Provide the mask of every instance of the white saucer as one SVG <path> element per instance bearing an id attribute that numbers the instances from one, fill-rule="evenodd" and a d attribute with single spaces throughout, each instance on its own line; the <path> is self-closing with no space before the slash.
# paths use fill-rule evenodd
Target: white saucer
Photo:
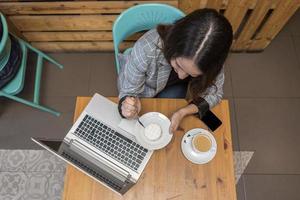
<path id="1" fill-rule="evenodd" d="M 203 164 L 207 163 L 213 159 L 216 154 L 217 150 L 217 145 L 216 141 L 214 137 L 209 131 L 200 128 L 196 128 L 187 132 L 183 137 L 181 143 L 181 148 L 184 155 L 188 160 L 196 164 Z M 210 150 L 206 152 L 202 153 L 196 153 L 193 148 L 192 145 L 192 140 L 194 135 L 198 134 L 199 133 L 208 137 L 209 137 L 212 143 L 212 146 Z"/>
<path id="2" fill-rule="evenodd" d="M 145 136 L 144 131 L 144 127 L 141 126 L 139 122 L 136 122 L 134 130 L 135 134 L 135 136 L 139 144 L 146 148 L 150 150 L 155 150 L 160 149 L 164 147 L 171 141 L 173 134 L 169 134 L 169 128 L 171 123 L 169 119 L 164 115 L 160 113 L 156 112 L 150 112 L 143 115 L 139 118 L 142 124 L 146 127 L 150 124 L 153 123 L 157 124 L 161 127 L 162 133 L 162 134 L 159 139 L 154 141 L 150 140 Z"/>

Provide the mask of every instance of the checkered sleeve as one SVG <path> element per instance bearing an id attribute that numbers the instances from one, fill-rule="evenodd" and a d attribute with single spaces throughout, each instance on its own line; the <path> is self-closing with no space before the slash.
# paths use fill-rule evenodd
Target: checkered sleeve
<path id="1" fill-rule="evenodd" d="M 146 73 L 149 66 L 150 61 L 148 55 L 152 47 L 151 48 L 151 43 L 149 42 L 147 37 L 142 37 L 137 41 L 133 47 L 127 60 L 124 66 L 124 73 L 122 78 L 119 78 L 119 97 L 120 99 L 125 96 L 139 96 L 144 90 L 146 78 Z"/>
<path id="2" fill-rule="evenodd" d="M 216 78 L 214 85 L 213 85 L 206 89 L 207 90 L 203 93 L 202 98 L 204 98 L 209 105 L 209 108 L 212 108 L 220 102 L 223 96 L 223 87 L 225 78 L 224 71 L 224 66 L 223 68 Z"/>

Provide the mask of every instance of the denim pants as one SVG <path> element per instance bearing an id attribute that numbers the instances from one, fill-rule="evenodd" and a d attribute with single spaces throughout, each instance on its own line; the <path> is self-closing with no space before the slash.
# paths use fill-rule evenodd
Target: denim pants
<path id="1" fill-rule="evenodd" d="M 188 85 L 188 83 L 177 83 L 179 84 L 172 85 L 165 88 L 159 93 L 154 97 L 158 98 L 185 98 L 186 96 Z"/>

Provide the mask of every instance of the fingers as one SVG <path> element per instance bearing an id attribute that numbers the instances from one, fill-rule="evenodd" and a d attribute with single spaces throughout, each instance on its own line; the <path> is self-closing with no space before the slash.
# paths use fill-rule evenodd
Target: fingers
<path id="1" fill-rule="evenodd" d="M 137 115 L 137 114 L 136 110 L 132 110 L 126 109 L 122 106 L 122 112 L 123 116 L 129 119 L 135 118 Z"/>
<path id="2" fill-rule="evenodd" d="M 141 110 L 141 102 L 139 98 L 135 98 L 137 109 L 138 114 Z"/>
<path id="3" fill-rule="evenodd" d="M 177 130 L 178 126 L 178 122 L 176 118 L 172 117 L 171 120 L 171 124 L 169 130 L 170 133 L 173 133 Z"/>
<path id="4" fill-rule="evenodd" d="M 128 119 L 133 119 L 137 117 L 137 113 L 134 112 L 122 111 L 123 116 Z"/>
<path id="5" fill-rule="evenodd" d="M 132 105 L 131 107 L 127 105 L 123 104 L 125 105 L 121 105 L 123 106 L 121 107 L 123 116 L 129 119 L 131 119 L 135 117 L 136 115 L 137 117 L 137 112 L 136 108 L 132 108 Z"/>
<path id="6" fill-rule="evenodd" d="M 122 115 L 128 119 L 132 119 L 138 117 L 138 113 L 140 112 L 141 108 L 141 103 L 138 97 L 126 97 L 124 101 L 123 100 L 121 108 L 122 112 Z"/>
<path id="7" fill-rule="evenodd" d="M 125 102 L 122 104 L 122 105 L 125 110 L 130 111 L 136 112 L 137 111 L 137 107 L 133 105 L 129 104 Z"/>
<path id="8" fill-rule="evenodd" d="M 169 129 L 169 133 L 172 134 L 177 131 L 177 126 L 175 125 L 171 125 Z"/>
<path id="9" fill-rule="evenodd" d="M 129 119 L 133 119 L 133 118 L 137 117 L 138 113 L 138 107 L 137 107 L 135 98 L 131 97 L 127 97 L 122 103 L 122 106 L 121 107 L 123 116 Z"/>
<path id="10" fill-rule="evenodd" d="M 127 109 L 131 111 L 136 110 L 137 110 L 137 105 L 136 101 L 134 97 L 127 97 L 122 103 L 125 107 L 125 109 Z"/>
<path id="11" fill-rule="evenodd" d="M 174 125 L 171 124 L 169 128 L 169 133 L 172 134 L 175 132 Z"/>
<path id="12" fill-rule="evenodd" d="M 171 120 L 171 124 L 169 130 L 172 134 L 173 133 L 178 130 L 184 130 L 180 127 L 179 126 L 183 118 L 183 116 L 179 113 L 181 112 L 176 112 L 172 115 Z"/>
<path id="13" fill-rule="evenodd" d="M 133 97 L 127 97 L 124 102 L 130 105 L 135 106 L 136 106 L 136 99 Z"/>

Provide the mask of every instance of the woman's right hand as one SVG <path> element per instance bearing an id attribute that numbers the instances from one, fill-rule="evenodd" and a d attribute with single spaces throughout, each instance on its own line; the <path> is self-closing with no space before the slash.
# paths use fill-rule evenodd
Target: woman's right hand
<path id="1" fill-rule="evenodd" d="M 137 118 L 139 113 L 141 109 L 141 103 L 138 97 L 126 97 L 126 98 L 122 103 L 121 109 L 122 113 L 123 116 L 128 119 L 132 119 Z"/>

